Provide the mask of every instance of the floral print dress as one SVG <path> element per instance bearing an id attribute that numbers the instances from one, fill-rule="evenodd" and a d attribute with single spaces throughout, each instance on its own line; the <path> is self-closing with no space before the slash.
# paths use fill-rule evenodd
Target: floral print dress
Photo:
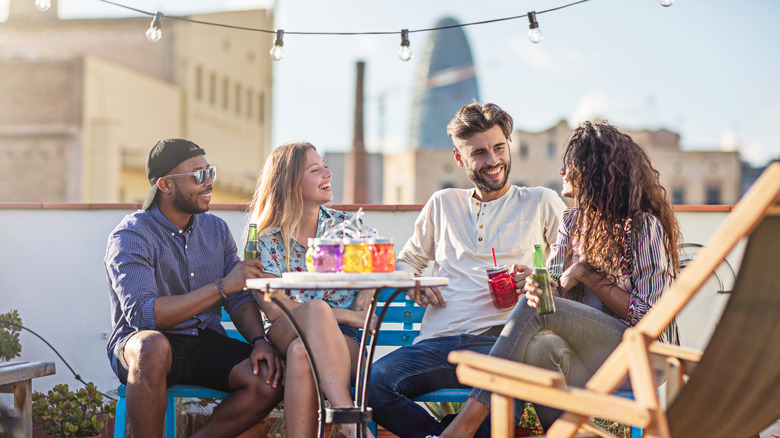
<path id="1" fill-rule="evenodd" d="M 292 237 L 290 243 L 289 269 L 287 269 L 285 258 L 285 248 L 280 229 L 277 227 L 260 237 L 259 241 L 261 253 L 260 258 L 264 271 L 269 274 L 281 277 L 283 272 L 306 272 L 305 259 L 306 247 Z M 286 298 L 302 303 L 315 299 L 323 300 L 332 307 L 339 308 L 351 309 L 358 291 L 354 289 L 330 289 L 306 290 L 285 290 Z M 321 231 L 319 225 L 324 221 L 331 218 L 335 219 L 336 223 L 351 219 L 355 215 L 348 213 L 320 206 L 317 237 L 320 237 Z M 374 230 L 361 223 L 362 230 L 370 235 L 377 235 Z"/>

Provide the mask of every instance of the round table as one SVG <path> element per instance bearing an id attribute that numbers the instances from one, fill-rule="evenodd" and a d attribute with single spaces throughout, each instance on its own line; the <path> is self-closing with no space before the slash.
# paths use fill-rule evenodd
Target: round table
<path id="1" fill-rule="evenodd" d="M 419 296 L 422 288 L 444 286 L 448 284 L 447 277 L 412 277 L 405 273 L 396 272 L 392 273 L 369 273 L 363 274 L 341 273 L 285 273 L 282 278 L 268 278 L 248 279 L 246 283 L 247 289 L 252 289 L 258 300 L 271 301 L 280 307 L 292 324 L 307 351 L 314 375 L 315 384 L 319 398 L 320 412 L 323 412 L 324 396 L 320 388 L 318 372 L 307 342 L 291 313 L 284 307 L 282 302 L 270 294 L 271 290 L 324 289 L 376 289 L 364 324 L 360 345 L 358 361 L 358 371 L 355 386 L 355 408 L 330 408 L 325 410 L 325 416 L 320 415 L 318 437 L 324 437 L 324 424 L 328 422 L 361 424 L 358 434 L 359 438 L 366 436 L 365 429 L 368 422 L 372 421 L 371 411 L 366 405 L 366 392 L 370 374 L 371 363 L 376 345 L 376 333 L 381 328 L 382 314 L 377 317 L 376 327 L 374 331 L 369 329 L 370 316 L 375 314 L 378 295 L 381 289 L 396 289 L 387 301 L 388 305 L 397 295 L 411 289 L 415 290 L 415 296 Z M 370 346 L 366 349 L 368 336 L 372 336 Z"/>

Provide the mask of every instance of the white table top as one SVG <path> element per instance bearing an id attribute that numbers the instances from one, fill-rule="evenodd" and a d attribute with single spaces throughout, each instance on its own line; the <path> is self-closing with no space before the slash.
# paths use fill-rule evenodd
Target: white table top
<path id="1" fill-rule="evenodd" d="M 443 277 L 390 278 L 385 274 L 380 273 L 374 274 L 361 274 L 335 273 L 329 274 L 313 273 L 309 276 L 304 274 L 298 275 L 293 279 L 273 278 L 247 279 L 246 284 L 247 288 L 264 290 L 267 284 L 271 289 L 362 289 L 385 288 L 414 288 L 418 282 L 421 287 L 436 287 L 448 285 L 448 278 Z"/>

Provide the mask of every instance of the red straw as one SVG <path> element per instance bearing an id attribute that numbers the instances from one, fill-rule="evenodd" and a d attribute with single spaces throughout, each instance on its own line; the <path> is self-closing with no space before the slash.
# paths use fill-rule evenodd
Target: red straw
<path id="1" fill-rule="evenodd" d="M 493 248 L 491 248 L 493 256 L 494 263 L 494 267 L 497 267 L 497 262 L 495 253 L 495 249 Z"/>

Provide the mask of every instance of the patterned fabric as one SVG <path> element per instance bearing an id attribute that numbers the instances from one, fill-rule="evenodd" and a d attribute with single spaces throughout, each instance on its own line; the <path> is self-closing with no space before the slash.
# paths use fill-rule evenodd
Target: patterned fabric
<path id="1" fill-rule="evenodd" d="M 635 230 L 632 223 L 626 223 L 629 239 L 624 242 L 625 253 L 617 255 L 621 258 L 621 273 L 607 273 L 618 286 L 631 294 L 631 300 L 627 314 L 623 317 L 616 317 L 629 326 L 635 326 L 671 285 L 673 280 L 669 273 L 669 268 L 663 241 L 663 231 L 660 221 L 654 216 L 645 213 L 640 231 Z M 553 280 L 560 281 L 560 277 L 567 267 L 582 260 L 579 243 L 572 235 L 577 208 L 569 207 L 564 211 L 562 224 L 558 231 L 558 238 L 552 246 L 552 253 L 548 261 L 548 266 Z M 679 334 L 675 319 L 658 338 L 663 342 L 679 345 Z M 589 289 L 577 300 L 603 311 L 605 307 Z"/>
<path id="2" fill-rule="evenodd" d="M 280 229 L 277 226 L 259 239 L 261 254 L 260 258 L 265 272 L 281 278 L 284 272 L 306 272 L 305 259 L 306 247 L 292 238 L 290 244 L 289 267 L 288 271 L 285 260 L 285 248 Z M 310 300 L 317 299 L 325 301 L 332 307 L 339 308 L 351 309 L 358 290 L 352 289 L 329 290 L 321 289 L 317 290 L 287 290 L 285 294 L 286 298 L 302 303 Z M 348 213 L 320 206 L 318 224 L 330 218 L 335 218 L 337 223 L 350 219 L 355 215 Z M 361 222 L 360 223 L 365 233 L 375 236 L 376 232 Z M 318 225 L 317 237 L 322 235 Z"/>
<path id="3" fill-rule="evenodd" d="M 116 373 L 115 347 L 124 337 L 137 330 L 157 330 L 153 304 L 158 297 L 185 294 L 214 282 L 218 278 L 226 276 L 239 262 L 234 240 L 226 223 L 220 218 L 209 213 L 195 214 L 188 229 L 181 229 L 170 222 L 154 204 L 149 210 L 139 210 L 125 217 L 109 236 L 104 262 L 108 280 L 113 329 L 107 348 L 107 352 Z M 198 329 L 209 329 L 225 334 L 221 321 L 222 305 L 230 314 L 242 305 L 255 300 L 249 292 L 239 292 L 213 305 L 203 312 L 163 332 L 175 334 L 198 335 Z"/>

